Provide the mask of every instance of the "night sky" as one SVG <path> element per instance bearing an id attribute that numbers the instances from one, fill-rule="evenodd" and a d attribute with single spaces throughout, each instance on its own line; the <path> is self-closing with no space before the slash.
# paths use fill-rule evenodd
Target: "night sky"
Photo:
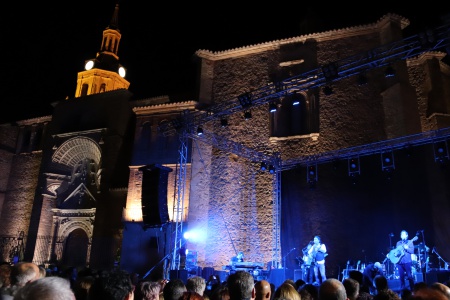
<path id="1" fill-rule="evenodd" d="M 192 100 L 195 80 L 195 71 L 193 58 L 195 51 L 201 49 L 219 51 L 329 30 L 373 23 L 390 11 L 410 19 L 411 25 L 405 32 L 406 37 L 415 34 L 427 26 L 434 27 L 442 23 L 441 17 L 450 13 L 437 1 L 428 1 L 429 6 L 413 5 L 408 7 L 383 5 L 376 7 L 367 2 L 360 6 L 346 6 L 342 4 L 326 4 L 317 1 L 303 2 L 294 5 L 284 2 L 247 4 L 231 1 L 200 5 L 185 3 L 120 0 L 119 25 L 122 36 L 118 57 L 127 70 L 127 79 L 131 84 L 129 90 L 139 99 L 167 95 Z M 110 22 L 116 0 L 79 1 L 39 2 L 26 3 L 18 1 L 10 1 L 4 5 L 1 21 L 3 62 L 0 124 L 49 114 L 50 103 L 73 97 L 75 92 L 77 73 L 83 70 L 85 60 L 95 56 L 101 45 L 102 32 Z"/>

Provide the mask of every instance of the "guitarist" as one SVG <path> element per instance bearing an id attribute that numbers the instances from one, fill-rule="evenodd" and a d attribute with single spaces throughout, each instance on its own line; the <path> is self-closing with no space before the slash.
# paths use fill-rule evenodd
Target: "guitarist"
<path id="1" fill-rule="evenodd" d="M 405 278 L 408 279 L 410 291 L 411 289 L 412 291 L 414 283 L 414 279 L 412 275 L 412 258 L 411 256 L 414 252 L 414 246 L 413 242 L 419 238 L 416 236 L 412 239 L 408 241 L 408 233 L 406 230 L 402 230 L 400 235 L 401 239 L 396 245 L 396 249 L 399 249 L 401 253 L 399 260 L 396 265 L 398 269 L 400 280 L 401 285 L 401 289 L 405 289 Z"/>

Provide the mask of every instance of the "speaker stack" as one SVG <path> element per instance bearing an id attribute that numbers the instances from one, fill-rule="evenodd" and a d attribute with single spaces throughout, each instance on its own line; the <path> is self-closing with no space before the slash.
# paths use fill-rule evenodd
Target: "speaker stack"
<path id="1" fill-rule="evenodd" d="M 139 169 L 142 173 L 142 186 L 141 199 L 142 215 L 144 224 L 148 226 L 160 226 L 169 221 L 167 201 L 168 174 L 173 169 L 159 165 L 149 165 Z"/>

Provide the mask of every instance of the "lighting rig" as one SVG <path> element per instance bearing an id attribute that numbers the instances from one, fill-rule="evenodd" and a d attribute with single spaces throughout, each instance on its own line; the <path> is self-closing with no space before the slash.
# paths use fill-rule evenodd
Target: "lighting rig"
<path id="1" fill-rule="evenodd" d="M 450 129 L 428 132 L 386 141 L 309 156 L 300 157 L 282 162 L 278 155 L 270 156 L 245 147 L 234 141 L 226 141 L 225 138 L 206 133 L 201 126 L 206 123 L 217 119 L 226 120 L 226 116 L 243 111 L 249 111 L 249 107 L 255 107 L 275 101 L 280 98 L 295 93 L 321 87 L 330 87 L 331 82 L 357 75 L 361 77 L 369 70 L 382 67 L 390 67 L 393 62 L 410 58 L 425 52 L 441 49 L 448 48 L 450 44 L 450 24 L 446 24 L 434 29 L 428 29 L 418 34 L 367 51 L 338 61 L 328 63 L 310 71 L 288 78 L 279 82 L 270 83 L 255 90 L 247 92 L 235 98 L 215 104 L 202 110 L 182 112 L 180 117 L 160 124 L 158 128 L 159 132 L 165 136 L 178 134 L 180 138 L 179 175 L 177 179 L 177 197 L 176 204 L 178 208 L 182 208 L 185 182 L 187 157 L 187 138 L 197 139 L 224 150 L 234 153 L 234 149 L 246 149 L 236 154 L 253 160 L 257 159 L 263 162 L 271 162 L 276 178 L 280 178 L 279 171 L 305 165 L 322 163 L 339 158 L 349 158 L 362 155 L 367 155 L 389 149 L 393 149 L 430 142 L 436 138 L 448 138 L 450 134 Z M 182 241 L 182 213 L 175 213 L 176 228 L 174 232 L 174 248 L 171 269 L 179 269 L 179 251 Z M 280 204 L 280 194 L 277 190 L 274 204 Z M 275 247 L 274 261 L 279 259 L 279 248 Z M 279 234 L 276 234 L 276 244 L 279 240 Z M 201 128 L 201 134 L 198 134 L 197 128 Z M 317 176 L 317 168 L 314 175 Z"/>

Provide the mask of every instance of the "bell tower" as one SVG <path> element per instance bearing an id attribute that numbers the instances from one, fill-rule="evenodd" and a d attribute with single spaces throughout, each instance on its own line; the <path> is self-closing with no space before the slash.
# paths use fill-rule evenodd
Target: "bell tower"
<path id="1" fill-rule="evenodd" d="M 128 89 L 130 83 L 125 79 L 126 71 L 124 67 L 119 63 L 118 50 L 121 37 L 120 31 L 118 27 L 118 19 L 119 5 L 117 2 L 115 8 L 110 24 L 103 32 L 103 36 L 100 49 L 95 58 L 86 60 L 85 66 L 85 70 L 78 73 L 75 97 L 80 97 L 120 89 Z"/>

